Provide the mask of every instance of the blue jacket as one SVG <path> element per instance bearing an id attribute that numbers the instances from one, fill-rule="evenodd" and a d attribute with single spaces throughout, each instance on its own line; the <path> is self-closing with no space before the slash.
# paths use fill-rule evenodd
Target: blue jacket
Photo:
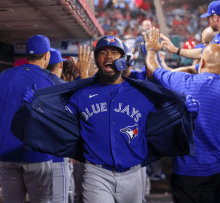
<path id="1" fill-rule="evenodd" d="M 31 88 L 34 82 L 38 88 L 43 88 L 55 85 L 54 83 L 46 73 L 50 71 L 43 70 L 41 67 L 34 65 L 28 64 L 21 66 L 12 68 L 5 71 L 1 73 L 0 78 L 0 140 L 0 161 L 13 162 L 18 162 L 31 163 L 42 162 L 47 161 L 52 159 L 52 155 L 35 152 L 29 152 L 24 149 L 21 144 L 21 141 L 17 139 L 13 135 L 10 128 L 13 117 L 16 112 L 19 108 L 21 101 L 22 96 L 26 90 L 27 86 Z"/>
<path id="2" fill-rule="evenodd" d="M 78 127 L 78 120 L 76 116 L 65 110 L 66 102 L 76 90 L 87 86 L 97 81 L 99 77 L 95 77 L 54 86 L 35 91 L 35 98 L 31 104 L 23 102 L 14 117 L 12 122 L 11 129 L 13 133 L 18 139 L 22 141 L 22 144 L 26 149 L 48 153 L 60 157 L 70 157 L 82 162 L 84 161 L 83 152 L 83 141 L 80 135 Z M 183 155 L 194 155 L 193 129 L 193 125 L 191 113 L 187 112 L 185 106 L 185 96 L 148 81 L 135 80 L 123 77 L 126 80 L 132 85 L 138 89 L 147 90 L 149 98 L 152 98 L 156 101 L 155 106 L 157 111 L 148 115 L 146 127 L 146 134 L 148 142 L 149 151 L 148 155 L 141 165 L 146 165 L 159 159 L 164 156 L 173 157 Z"/>

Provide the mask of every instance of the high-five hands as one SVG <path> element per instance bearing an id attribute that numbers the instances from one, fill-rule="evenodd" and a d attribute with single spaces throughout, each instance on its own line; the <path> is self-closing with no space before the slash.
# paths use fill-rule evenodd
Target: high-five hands
<path id="1" fill-rule="evenodd" d="M 146 51 L 156 51 L 156 52 L 160 50 L 162 48 L 163 44 L 163 41 L 160 45 L 159 40 L 159 31 L 157 28 L 156 30 L 154 26 L 153 28 L 150 28 L 150 30 L 149 39 L 146 33 L 144 31 L 143 35 L 145 40 L 145 47 Z"/>
<path id="2" fill-rule="evenodd" d="M 178 48 L 174 46 L 174 45 L 169 38 L 164 35 L 161 33 L 160 36 L 162 40 L 163 38 L 163 47 L 167 49 L 169 52 L 173 53 L 177 53 Z"/>

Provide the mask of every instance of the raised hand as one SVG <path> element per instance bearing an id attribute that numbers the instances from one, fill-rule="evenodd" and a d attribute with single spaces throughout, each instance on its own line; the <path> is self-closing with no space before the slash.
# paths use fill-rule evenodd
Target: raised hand
<path id="1" fill-rule="evenodd" d="M 36 84 L 34 84 L 32 85 L 32 89 L 29 87 L 27 87 L 27 89 L 24 94 L 22 98 L 22 101 L 29 103 L 31 103 L 33 101 L 34 97 L 34 92 L 37 88 L 36 89 Z"/>
<path id="2" fill-rule="evenodd" d="M 159 31 L 157 28 L 156 30 L 154 26 L 153 28 L 150 28 L 150 32 L 149 39 L 146 33 L 144 31 L 143 35 L 145 40 L 145 47 L 146 51 L 158 51 L 162 48 L 162 44 L 159 43 Z"/>
<path id="3" fill-rule="evenodd" d="M 161 33 L 160 36 L 163 40 L 162 45 L 164 47 L 170 52 L 173 53 L 177 53 L 178 48 L 174 46 L 174 45 L 169 38 L 164 35 Z"/>
<path id="4" fill-rule="evenodd" d="M 72 59 L 74 64 L 75 64 L 76 67 L 79 71 L 81 80 L 82 79 L 87 78 L 89 77 L 88 73 L 89 67 L 90 69 L 90 64 L 93 57 L 93 52 L 90 53 L 90 46 L 87 47 L 87 49 L 85 44 L 82 49 L 82 46 L 79 47 L 78 59 L 77 64 L 74 58 Z"/>

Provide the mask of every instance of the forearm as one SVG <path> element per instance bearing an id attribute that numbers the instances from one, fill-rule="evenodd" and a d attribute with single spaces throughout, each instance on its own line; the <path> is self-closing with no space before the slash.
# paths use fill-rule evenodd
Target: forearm
<path id="1" fill-rule="evenodd" d="M 174 72 L 186 72 L 192 74 L 197 74 L 198 73 L 196 69 L 195 70 L 195 66 L 180 67 L 175 69 L 168 67 L 166 63 L 163 61 L 162 62 L 162 67 L 167 70 Z"/>
<path id="2" fill-rule="evenodd" d="M 197 74 L 198 73 L 196 69 L 195 70 L 195 66 L 189 66 L 185 67 L 181 67 L 174 69 L 170 70 L 173 72 L 184 72 L 192 74 Z"/>
<path id="3" fill-rule="evenodd" d="M 173 69 L 167 66 L 167 65 L 163 59 L 162 63 L 161 63 L 163 68 L 170 71 L 173 71 Z"/>
<path id="4" fill-rule="evenodd" d="M 146 69 L 148 78 L 152 79 L 154 71 L 159 67 L 159 65 L 156 58 L 156 52 L 154 51 L 148 51 L 146 58 Z"/>
<path id="5" fill-rule="evenodd" d="M 199 49 L 181 49 L 179 53 L 179 55 L 187 58 L 196 59 L 200 59 L 201 57 L 201 53 L 202 49 L 201 48 Z M 176 48 L 176 50 L 172 53 L 175 53 L 176 54 L 178 50 L 178 48 Z"/>

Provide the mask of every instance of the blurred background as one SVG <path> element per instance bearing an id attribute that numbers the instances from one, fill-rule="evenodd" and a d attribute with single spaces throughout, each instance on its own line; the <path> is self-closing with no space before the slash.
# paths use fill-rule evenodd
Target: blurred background
<path id="1" fill-rule="evenodd" d="M 60 49 L 64 57 L 77 56 L 79 45 L 86 44 L 94 47 L 98 39 L 104 35 L 113 35 L 118 37 L 124 41 L 129 47 L 134 48 L 136 38 L 141 34 L 144 29 L 142 23 L 147 20 L 151 22 L 151 26 L 159 28 L 161 32 L 170 38 L 177 47 L 192 48 L 197 44 L 201 43 L 201 33 L 208 25 L 207 19 L 201 19 L 200 15 L 206 12 L 210 0 L 187 0 L 183 1 L 179 0 L 85 0 L 0 0 L 0 72 L 5 69 L 22 64 L 26 62 L 25 53 L 25 44 L 27 39 L 35 34 L 40 34 L 45 35 L 50 39 L 52 47 Z M 192 63 L 192 59 L 187 59 L 164 51 L 162 53 L 169 67 L 173 67 L 189 65 Z M 143 60 L 139 49 L 134 49 L 135 61 Z M 140 66 L 134 66 L 133 69 L 140 69 Z"/>

